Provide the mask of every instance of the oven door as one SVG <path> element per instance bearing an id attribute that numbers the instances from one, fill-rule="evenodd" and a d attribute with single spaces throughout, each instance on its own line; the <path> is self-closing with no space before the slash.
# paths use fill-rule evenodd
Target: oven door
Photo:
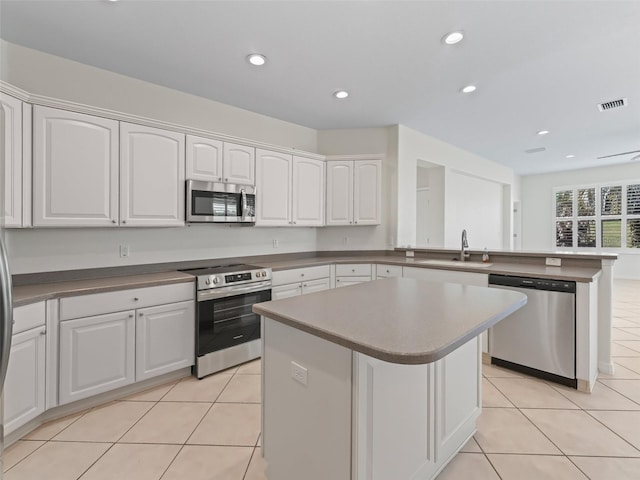
<path id="1" fill-rule="evenodd" d="M 233 295 L 231 291 L 229 296 L 205 300 L 199 300 L 197 308 L 197 356 L 201 356 L 260 338 L 260 316 L 251 311 L 254 304 L 271 300 L 271 287 L 257 291 Z"/>

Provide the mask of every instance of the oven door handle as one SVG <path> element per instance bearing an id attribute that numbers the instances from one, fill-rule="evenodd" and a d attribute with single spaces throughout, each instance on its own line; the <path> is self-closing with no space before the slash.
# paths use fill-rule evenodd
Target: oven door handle
<path id="1" fill-rule="evenodd" d="M 223 298 L 233 296 L 249 293 L 252 293 L 266 290 L 270 290 L 271 284 L 271 280 L 258 282 L 246 287 L 240 287 L 232 286 L 197 292 L 197 300 L 198 302 Z"/>

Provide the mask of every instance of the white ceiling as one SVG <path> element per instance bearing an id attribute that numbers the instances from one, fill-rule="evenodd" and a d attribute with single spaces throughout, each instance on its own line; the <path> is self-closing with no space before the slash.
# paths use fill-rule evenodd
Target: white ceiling
<path id="1" fill-rule="evenodd" d="M 640 149 L 640 1 L 514 1 L 189 1 L 119 0 L 49 1 L 0 0 L 0 37 L 7 41 L 317 129 L 383 126 L 400 123 L 513 168 L 520 175 L 630 162 L 634 153 L 598 161 L 596 157 Z M 601 113 L 596 106 L 599 102 L 628 97 L 628 107 Z M 464 42 L 453 46 L 442 45 L 441 38 L 451 30 L 465 30 Z M 249 52 L 262 52 L 269 60 L 264 68 L 251 67 L 244 59 Z M 332 98 L 332 92 L 344 88 L 352 95 L 342 102 Z M 458 89 L 470 83 L 478 86 L 476 93 L 464 95 Z M 546 146 L 546 152 L 527 154 L 523 150 Z M 544 128 L 552 132 L 542 138 L 535 133 Z"/>

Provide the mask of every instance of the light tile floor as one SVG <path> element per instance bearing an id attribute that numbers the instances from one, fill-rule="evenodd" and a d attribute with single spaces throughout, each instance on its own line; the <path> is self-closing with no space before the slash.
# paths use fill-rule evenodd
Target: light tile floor
<path id="1" fill-rule="evenodd" d="M 265 465 L 260 453 L 260 361 L 255 361 L 200 380 L 189 378 L 161 386 L 124 399 L 46 424 L 10 447 L 4 454 L 6 480 L 265 480 Z M 640 281 L 615 281 L 613 353 L 616 370 L 614 375 L 601 375 L 592 394 L 584 394 L 571 389 L 488 365 L 483 368 L 483 413 L 478 422 L 478 432 L 440 475 L 438 480 L 529 480 L 585 480 L 640 480 Z"/>

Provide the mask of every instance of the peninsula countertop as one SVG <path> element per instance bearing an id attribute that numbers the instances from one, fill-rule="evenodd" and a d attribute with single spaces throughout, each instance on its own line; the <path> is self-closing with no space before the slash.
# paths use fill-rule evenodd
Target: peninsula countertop
<path id="1" fill-rule="evenodd" d="M 391 363 L 408 364 L 423 364 L 437 361 L 496 323 L 526 304 L 527 298 L 524 294 L 512 291 L 470 286 L 451 283 L 432 282 L 408 278 L 387 278 L 382 280 L 254 305 L 254 312 L 342 346 Z"/>

